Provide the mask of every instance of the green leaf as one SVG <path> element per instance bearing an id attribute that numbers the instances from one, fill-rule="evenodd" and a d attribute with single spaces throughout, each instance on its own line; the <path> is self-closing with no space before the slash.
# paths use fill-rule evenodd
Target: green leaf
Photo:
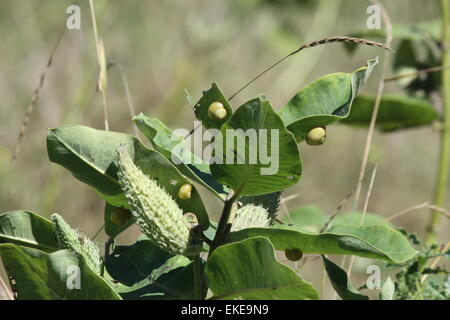
<path id="1" fill-rule="evenodd" d="M 385 260 L 396 263 L 403 263 L 409 260 L 415 256 L 417 252 L 411 246 L 406 238 L 399 232 L 393 229 L 383 226 L 363 226 L 337 225 L 330 228 L 327 232 L 319 234 L 315 233 L 308 233 L 293 227 L 255 228 L 245 229 L 234 233 L 230 233 L 230 241 L 237 241 L 254 237 L 263 236 L 269 238 L 277 250 L 294 249 L 298 249 L 305 253 L 330 255 L 331 254 L 341 255 L 346 254 Z"/>
<path id="2" fill-rule="evenodd" d="M 197 119 L 200 120 L 205 128 L 214 128 L 219 129 L 231 116 L 233 112 L 230 104 L 224 95 L 219 88 L 216 83 L 213 83 L 210 89 L 204 91 L 202 97 L 194 106 L 194 112 Z M 227 113 L 226 117 L 220 120 L 211 119 L 208 115 L 208 107 L 214 102 L 218 102 L 222 103 Z"/>
<path id="3" fill-rule="evenodd" d="M 124 196 L 117 178 L 117 150 L 119 145 L 123 144 L 137 166 L 149 177 L 156 180 L 173 197 L 184 212 L 196 213 L 199 223 L 207 228 L 209 220 L 204 206 L 196 188 L 193 186 L 190 200 L 182 200 L 178 198 L 178 190 L 183 184 L 192 183 L 177 170 L 170 161 L 158 152 L 147 148 L 135 137 L 121 133 L 99 130 L 83 126 L 66 126 L 48 130 L 47 145 L 50 161 L 60 164 L 68 170 L 79 180 L 93 187 L 103 199 L 112 205 L 119 207 L 130 208 Z"/>
<path id="4" fill-rule="evenodd" d="M 392 300 L 394 299 L 395 289 L 395 285 L 393 281 L 392 281 L 390 277 L 388 277 L 388 278 L 384 283 L 381 289 L 380 294 L 380 300 Z"/>
<path id="5" fill-rule="evenodd" d="M 343 300 L 370 300 L 367 296 L 360 294 L 352 285 L 345 271 L 331 261 L 326 258 L 327 257 L 322 256 L 325 268 L 331 283 L 334 289 Z"/>
<path id="6" fill-rule="evenodd" d="M 314 205 L 305 205 L 295 209 L 286 216 L 283 218 L 283 222 L 288 225 L 291 224 L 301 230 L 315 232 L 319 232 L 320 230 L 328 220 L 327 216 L 321 209 Z"/>
<path id="7" fill-rule="evenodd" d="M 47 252 L 51 252 L 60 249 L 60 247 L 57 240 L 54 226 L 52 222 L 34 213 L 27 211 L 22 210 L 18 211 L 8 212 L 0 215 L 0 242 L 12 243 L 28 247 L 36 248 Z"/>
<path id="8" fill-rule="evenodd" d="M 128 228 L 135 223 L 136 223 L 136 219 L 129 210 L 111 205 L 105 202 L 104 217 L 105 231 L 108 236 L 113 239 L 122 232 Z M 116 220 L 117 216 L 122 217 L 128 217 L 128 219 L 123 218 L 119 218 L 119 221 Z"/>
<path id="9" fill-rule="evenodd" d="M 302 166 L 299 152 L 293 136 L 284 126 L 280 118 L 273 110 L 269 102 L 261 96 L 246 103 L 239 107 L 227 123 L 221 127 L 221 135 L 217 135 L 214 147 L 215 151 L 215 160 L 211 167 L 212 174 L 219 182 L 230 187 L 242 196 L 257 196 L 280 191 L 294 184 L 299 180 L 302 170 Z"/>
<path id="10" fill-rule="evenodd" d="M 220 194 L 226 193 L 222 185 L 215 181 L 210 172 L 209 164 L 205 162 L 191 152 L 189 147 L 186 143 L 184 137 L 176 135 L 159 120 L 155 118 L 150 118 L 142 114 L 134 117 L 133 120 L 141 132 L 151 141 L 154 148 L 162 154 L 176 166 L 182 174 L 200 184 L 207 189 L 220 198 Z"/>
<path id="11" fill-rule="evenodd" d="M 283 222 L 288 225 L 292 225 L 303 231 L 315 232 L 319 232 L 327 222 L 329 218 L 321 209 L 314 205 L 304 205 L 293 210 L 289 215 L 283 218 Z M 336 216 L 332 221 L 332 225 L 360 225 L 360 221 L 362 216 L 361 212 L 354 213 L 351 212 L 347 213 L 343 213 Z M 392 225 L 381 216 L 366 212 L 363 224 L 365 226 L 371 226 L 382 225 L 390 227 Z"/>
<path id="12" fill-rule="evenodd" d="M 424 100 L 400 96 L 386 95 L 382 97 L 376 125 L 381 131 L 392 131 L 411 127 L 415 127 L 430 124 L 438 118 L 439 114 L 429 103 Z M 361 126 L 369 126 L 375 102 L 375 97 L 361 95 L 355 99 L 353 108 L 349 116 L 341 121 L 342 123 Z"/>
<path id="13" fill-rule="evenodd" d="M 353 213 L 352 211 L 348 213 L 340 214 L 332 221 L 332 225 L 360 225 L 360 223 L 363 213 L 359 212 Z M 363 226 L 381 226 L 392 227 L 392 224 L 383 217 L 379 215 L 371 213 L 365 213 L 364 217 Z"/>
<path id="14" fill-rule="evenodd" d="M 190 263 L 188 259 L 182 256 L 174 256 L 159 268 L 154 270 L 149 278 L 141 281 L 130 286 L 126 286 L 122 284 L 118 284 L 114 285 L 114 289 L 126 300 L 183 300 L 187 299 L 192 300 L 194 297 L 194 278 L 193 263 Z"/>
<path id="15" fill-rule="evenodd" d="M 115 280 L 131 287 L 134 284 L 150 277 L 153 271 L 164 265 L 169 258 L 174 256 L 160 249 L 144 236 L 142 236 L 137 242 L 129 246 L 116 246 L 111 254 L 105 257 L 105 266 L 107 271 Z"/>
<path id="16" fill-rule="evenodd" d="M 0 247 L 0 255 L 8 275 L 14 279 L 15 283 L 12 288 L 17 294 L 17 299 L 26 300 L 119 300 L 120 298 L 106 281 L 89 269 L 82 257 L 68 250 L 61 250 L 48 254 L 36 249 L 26 248 L 11 244 L 2 244 Z M 77 289 L 76 282 L 77 277 L 79 280 L 79 289 Z"/>
<path id="17" fill-rule="evenodd" d="M 354 99 L 367 80 L 375 67 L 378 63 L 378 59 L 368 60 L 367 66 L 360 68 L 352 73 L 338 73 L 330 74 L 320 78 L 301 90 L 284 106 L 280 109 L 279 114 L 287 128 L 294 133 L 297 142 L 303 141 L 307 133 L 312 129 L 318 127 L 324 127 L 336 121 L 347 117 L 350 112 L 351 106 Z"/>
<path id="18" fill-rule="evenodd" d="M 148 240 L 143 236 L 133 246 L 120 246 L 106 259 L 107 269 L 109 273 L 113 276 L 115 280 L 121 283 L 116 285 L 117 291 L 126 299 L 173 299 L 186 298 L 193 294 L 193 272 L 190 260 L 184 256 L 178 255 L 175 256 L 162 251 L 156 247 Z"/>
<path id="19" fill-rule="evenodd" d="M 205 270 L 205 274 L 209 288 L 213 291 L 214 295 L 213 299 L 240 299 L 269 300 L 273 299 L 306 300 L 319 299 L 318 293 L 310 283 L 304 281 L 290 268 L 280 263 L 276 260 L 273 247 L 267 238 L 262 237 L 258 237 L 239 242 L 218 247 L 209 258 L 206 264 Z"/>

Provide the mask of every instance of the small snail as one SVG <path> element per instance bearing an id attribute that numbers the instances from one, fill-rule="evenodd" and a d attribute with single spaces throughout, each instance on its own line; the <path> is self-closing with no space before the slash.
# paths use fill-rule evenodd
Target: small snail
<path id="1" fill-rule="evenodd" d="M 303 256 L 303 252 L 301 250 L 297 249 L 285 249 L 285 255 L 288 260 L 293 261 L 297 261 L 301 260 Z"/>
<path id="2" fill-rule="evenodd" d="M 325 127 L 318 127 L 311 129 L 307 134 L 305 140 L 308 145 L 319 145 L 323 144 L 326 139 L 326 131 Z"/>
<path id="3" fill-rule="evenodd" d="M 191 198 L 192 186 L 193 185 L 187 184 L 183 184 L 180 188 L 178 192 L 178 197 L 182 200 L 186 200 Z"/>
<path id="4" fill-rule="evenodd" d="M 208 117 L 214 120 L 221 120 L 223 119 L 227 116 L 227 112 L 224 106 L 221 102 L 212 102 L 208 108 Z"/>
<path id="5" fill-rule="evenodd" d="M 120 226 L 124 225 L 131 216 L 131 212 L 122 208 L 119 208 L 111 213 L 110 218 L 111 222 L 116 225 L 119 226 Z"/>

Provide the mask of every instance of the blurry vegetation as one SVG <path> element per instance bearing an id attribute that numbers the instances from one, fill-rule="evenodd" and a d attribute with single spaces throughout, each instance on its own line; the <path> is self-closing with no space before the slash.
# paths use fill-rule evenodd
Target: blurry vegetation
<path id="1" fill-rule="evenodd" d="M 218 81 L 225 92 L 230 94 L 272 62 L 305 42 L 336 35 L 350 35 L 366 28 L 366 9 L 370 2 L 358 0 L 284 1 L 280 0 L 180 1 L 96 0 L 97 22 L 106 49 L 108 61 L 119 63 L 127 76 L 135 110 L 160 119 L 171 128 L 192 128 L 194 118 L 185 94 L 185 88 L 196 100 L 213 81 Z M 3 0 L 0 12 L 0 36 L 3 45 L 0 51 L 0 94 L 2 98 L 0 113 L 0 212 L 27 209 L 49 217 L 51 213 L 58 212 L 92 237 L 103 222 L 104 203 L 85 185 L 72 178 L 68 172 L 48 161 L 45 142 L 47 128 L 76 123 L 103 129 L 103 111 L 97 85 L 97 57 L 87 1 L 81 3 L 82 30 L 68 30 L 61 42 L 25 135 L 18 159 L 12 168 L 10 163 L 27 105 L 66 17 L 66 9 L 73 1 L 27 0 Z M 401 131 L 387 135 L 377 132 L 368 165 L 378 163 L 379 167 L 368 210 L 386 217 L 411 206 L 431 199 L 438 151 L 438 133 L 428 126 L 414 131 Z M 367 130 L 338 125 L 328 128 L 327 143 L 318 149 L 301 145 L 303 160 L 308 166 L 299 184 L 285 192 L 284 196 L 297 195 L 284 204 L 288 210 L 313 202 L 329 215 L 355 185 Z M 232 105 L 237 106 L 259 93 L 258 87 L 269 96 L 275 109 L 279 109 L 299 89 L 319 76 L 333 72 L 349 72 L 379 54 L 379 50 L 369 47 L 358 49 L 358 55 L 349 56 L 342 45 L 336 44 L 326 48 L 318 47 L 293 58 L 266 75 L 236 98 Z M 430 1 L 418 7 L 416 0 L 384 1 L 394 24 L 414 26 L 437 19 L 440 15 L 438 2 Z M 110 130 L 133 133 L 124 87 L 119 73 L 112 69 L 109 74 L 108 99 Z M 395 48 L 400 48 L 390 75 L 410 67 L 423 68 L 437 66 L 432 47 L 419 57 L 405 54 L 411 44 L 394 38 Z M 394 224 L 422 236 L 429 211 L 424 209 L 401 216 Z M 426 97 L 438 86 L 439 73 L 431 73 L 410 82 L 407 89 Z M 302 273 L 319 288 L 323 275 L 315 272 L 318 261 L 311 261 L 301 268 Z M 365 261 L 358 259 L 353 272 L 363 282 L 366 278 Z M 441 222 L 439 243 L 450 240 L 448 233 L 449 223 L 444 218 Z M 138 232 L 134 228 L 120 237 L 123 243 L 135 242 Z M 403 86 L 396 82 L 386 88 L 387 93 L 403 93 Z M 373 96 L 377 81 L 370 81 L 363 91 Z M 401 277 L 402 286 L 408 286 L 407 274 L 412 273 L 409 267 Z M 219 203 L 211 201 L 205 204 L 212 213 Z M 101 232 L 96 240 L 103 241 L 107 238 Z M 450 197 L 446 197 L 446 209 L 450 206 Z M 352 211 L 351 205 L 347 204 L 344 212 Z M 324 298 L 331 298 L 327 290 Z M 371 77 L 377 78 L 379 70 Z"/>

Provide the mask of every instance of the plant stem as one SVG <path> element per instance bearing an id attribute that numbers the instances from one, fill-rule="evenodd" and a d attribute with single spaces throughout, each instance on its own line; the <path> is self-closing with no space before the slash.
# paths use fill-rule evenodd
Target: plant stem
<path id="1" fill-rule="evenodd" d="M 109 238 L 105 244 L 104 260 L 102 264 L 101 273 L 102 278 L 104 276 L 105 266 L 106 257 L 110 254 L 110 249 L 112 244 L 114 240 L 111 238 Z"/>
<path id="2" fill-rule="evenodd" d="M 445 202 L 446 190 L 448 182 L 450 159 L 450 70 L 445 68 L 442 72 L 442 88 L 444 120 L 444 126 L 440 136 L 440 151 L 438 171 L 436 182 L 434 200 L 434 204 L 439 207 L 443 207 Z M 450 0 L 441 0 L 442 22 L 442 47 L 443 51 L 442 66 L 447 66 L 450 62 Z M 441 215 L 434 209 L 428 223 L 426 230 L 426 242 L 430 244 L 436 241 L 437 235 L 437 228 L 441 220 Z"/>
<path id="3" fill-rule="evenodd" d="M 201 259 L 199 255 L 196 255 L 193 262 L 194 264 L 194 299 L 197 300 L 201 300 L 202 298 L 202 280 L 201 263 Z"/>
<path id="4" fill-rule="evenodd" d="M 209 254 L 210 254 L 222 243 L 227 231 L 228 222 L 233 206 L 233 205 L 236 200 L 238 196 L 238 193 L 231 192 L 225 201 L 222 214 L 217 228 L 216 234 L 213 241 L 212 245 L 211 245 Z"/>

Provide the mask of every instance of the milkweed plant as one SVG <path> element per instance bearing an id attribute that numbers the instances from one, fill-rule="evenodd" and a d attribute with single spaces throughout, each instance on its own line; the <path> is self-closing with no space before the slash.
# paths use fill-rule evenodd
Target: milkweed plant
<path id="1" fill-rule="evenodd" d="M 4 213 L 0 218 L 0 254 L 16 299 L 284 299 L 307 300 L 320 298 L 318 289 L 285 262 L 298 263 L 315 255 L 323 261 L 323 269 L 337 294 L 343 299 L 365 300 L 369 297 L 353 287 L 345 270 L 329 259 L 330 255 L 348 255 L 384 261 L 390 265 L 408 266 L 418 256 L 407 234 L 386 225 L 361 225 L 331 222 L 320 231 L 312 232 L 277 217 L 281 195 L 284 190 L 298 183 L 302 175 L 303 166 L 298 145 L 302 143 L 313 146 L 325 144 L 328 126 L 346 119 L 351 113 L 352 103 L 378 63 L 377 57 L 353 72 L 328 74 L 314 81 L 296 93 L 285 105 L 275 109 L 266 95 L 258 96 L 237 107 L 230 104 L 233 96 L 227 99 L 217 83 L 213 83 L 198 100 L 188 97 L 198 122 L 197 129 L 205 131 L 209 144 L 207 156 L 195 154 L 190 147 L 191 132 L 172 131 L 157 119 L 140 114 L 131 119 L 150 144 L 150 148 L 133 135 L 77 125 L 63 126 L 47 130 L 48 159 L 71 172 L 76 179 L 90 186 L 105 203 L 104 229 L 108 237 L 104 249 L 65 221 L 61 214 L 53 213 L 50 220 L 32 212 L 22 210 Z M 133 245 L 115 245 L 115 238 L 134 223 L 138 225 L 142 234 Z M 336 37 L 314 42 L 303 46 L 288 56 L 305 48 L 336 41 L 372 45 L 387 49 L 386 45 L 355 38 Z M 208 212 L 201 198 L 209 195 L 221 203 L 222 212 Z M 385 291 L 393 290 L 391 282 L 385 282 Z"/>

